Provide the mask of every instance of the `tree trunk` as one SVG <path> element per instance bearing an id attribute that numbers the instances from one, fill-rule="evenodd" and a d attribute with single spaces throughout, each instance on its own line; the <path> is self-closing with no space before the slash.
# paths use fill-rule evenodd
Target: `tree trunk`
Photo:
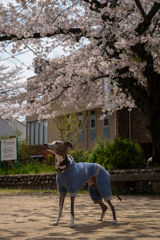
<path id="1" fill-rule="evenodd" d="M 148 124 L 147 128 L 149 129 L 151 135 L 153 151 L 153 155 L 152 164 L 155 165 L 160 165 L 160 111 L 156 111 L 150 110 L 147 115 Z"/>
<path id="2" fill-rule="evenodd" d="M 132 47 L 133 52 L 143 61 L 147 63 L 145 67 L 144 74 L 145 77 L 147 81 L 146 82 L 146 87 L 144 87 L 140 84 L 139 84 L 137 79 L 133 77 L 130 79 L 119 77 L 118 80 L 121 85 L 121 86 L 125 93 L 125 89 L 126 87 L 129 91 L 129 92 L 135 101 L 136 106 L 139 107 L 147 119 L 147 127 L 149 130 L 151 135 L 153 150 L 153 158 L 152 163 L 160 165 L 160 74 L 155 71 L 154 66 L 154 60 L 152 54 L 152 53 L 147 52 L 145 48 L 145 44 L 139 44 L 139 43 Z M 120 69 L 119 74 L 121 77 L 121 74 L 129 72 L 129 68 L 125 67 L 126 68 Z"/>

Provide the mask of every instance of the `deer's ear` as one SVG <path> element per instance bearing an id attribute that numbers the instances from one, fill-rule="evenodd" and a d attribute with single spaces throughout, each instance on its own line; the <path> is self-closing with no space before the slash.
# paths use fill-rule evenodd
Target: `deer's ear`
<path id="1" fill-rule="evenodd" d="M 73 145 L 69 142 L 64 142 L 65 147 L 69 148 L 69 146 L 72 150 L 73 149 Z"/>

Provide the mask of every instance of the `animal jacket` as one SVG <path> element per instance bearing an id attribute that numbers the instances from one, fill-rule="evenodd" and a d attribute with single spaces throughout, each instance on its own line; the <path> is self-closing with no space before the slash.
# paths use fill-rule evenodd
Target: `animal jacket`
<path id="1" fill-rule="evenodd" d="M 83 162 L 79 163 L 75 163 L 72 157 L 73 156 L 68 155 L 68 157 L 71 161 L 71 163 L 68 169 L 62 173 L 60 174 L 56 174 L 57 187 L 59 194 L 59 196 L 65 196 L 68 191 L 70 195 L 71 196 L 75 197 L 77 192 L 82 188 L 91 177 L 95 176 L 97 181 L 98 188 L 99 196 L 100 194 L 102 199 L 108 196 L 111 196 L 110 180 L 110 176 L 108 172 L 101 166 L 99 164 L 93 163 L 85 163 Z M 94 196 L 92 197 L 91 195 L 92 200 Z"/>

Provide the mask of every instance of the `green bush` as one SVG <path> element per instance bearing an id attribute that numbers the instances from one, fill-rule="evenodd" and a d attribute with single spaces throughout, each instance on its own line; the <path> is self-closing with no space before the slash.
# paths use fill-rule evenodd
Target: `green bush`
<path id="1" fill-rule="evenodd" d="M 55 164 L 55 156 L 52 154 L 48 154 L 48 155 L 44 157 L 43 163 L 46 165 L 51 166 Z"/>
<path id="2" fill-rule="evenodd" d="M 74 159 L 76 163 L 81 162 L 88 162 L 90 154 L 90 152 L 89 151 L 83 152 L 83 150 L 81 149 L 73 149 L 75 150 L 71 150 L 69 151 L 69 155 L 71 155 Z"/>
<path id="3" fill-rule="evenodd" d="M 31 156 L 33 152 L 29 149 L 28 140 L 28 138 L 25 138 L 25 139 L 18 141 L 18 160 L 20 164 L 21 164 L 31 161 L 30 155 Z"/>
<path id="4" fill-rule="evenodd" d="M 108 140 L 105 139 L 104 143 L 102 140 L 98 140 L 96 144 L 95 145 L 94 149 L 93 149 L 89 158 L 89 162 L 97 163 L 103 166 L 103 167 L 107 167 L 105 166 L 107 161 L 108 161 L 107 152 L 107 148 L 109 145 L 109 144 Z"/>
<path id="5" fill-rule="evenodd" d="M 83 153 L 83 158 L 84 156 L 83 162 L 88 162 L 91 154 L 89 150 L 87 150 L 87 151 Z"/>
<path id="6" fill-rule="evenodd" d="M 145 160 L 143 157 L 143 152 L 141 148 L 138 144 L 133 141 L 130 141 L 126 139 L 122 139 L 119 137 L 120 138 L 116 138 L 111 144 L 106 138 L 104 142 L 100 140 L 98 140 L 90 156 L 89 161 L 92 162 L 96 162 L 102 165 L 104 168 L 109 169 L 118 169 L 137 168 L 138 166 L 142 166 L 145 165 Z"/>

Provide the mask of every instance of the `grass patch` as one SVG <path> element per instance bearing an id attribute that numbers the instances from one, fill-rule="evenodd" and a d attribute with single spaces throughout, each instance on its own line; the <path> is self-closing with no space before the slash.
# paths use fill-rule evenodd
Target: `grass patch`
<path id="1" fill-rule="evenodd" d="M 27 189 L 29 190 L 23 189 L 0 189 L 0 195 L 33 195 L 37 194 L 38 195 L 49 195 L 58 194 L 58 191 L 56 190 L 35 190 Z M 88 191 L 86 190 L 82 190 L 78 191 L 78 194 L 88 194 Z M 69 197 L 69 194 L 68 195 Z"/>
<path id="2" fill-rule="evenodd" d="M 88 190 L 80 190 L 79 189 L 78 194 L 88 194 Z"/>
<path id="3" fill-rule="evenodd" d="M 0 195 L 22 195 L 20 194 L 25 195 L 31 195 L 36 194 L 47 195 L 54 194 L 58 194 L 58 191 L 56 190 L 35 190 L 27 189 L 29 190 L 23 189 L 0 189 Z"/>
<path id="4" fill-rule="evenodd" d="M 1 166 L 3 167 L 0 170 L 0 175 L 8 175 L 23 174 L 27 174 L 44 173 L 54 173 L 55 171 L 55 165 L 49 166 L 48 166 L 44 164 L 42 164 L 38 162 L 31 162 L 33 163 L 28 163 L 21 165 L 18 166 L 18 168 L 16 168 L 16 165 L 11 166 L 10 168 Z"/>

